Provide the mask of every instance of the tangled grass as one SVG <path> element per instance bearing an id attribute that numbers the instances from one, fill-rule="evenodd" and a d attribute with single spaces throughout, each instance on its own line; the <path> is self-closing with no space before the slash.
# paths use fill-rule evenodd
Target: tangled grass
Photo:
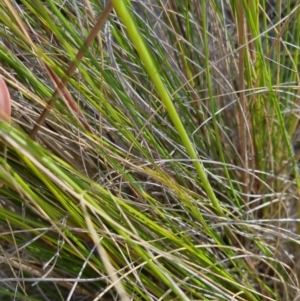
<path id="1" fill-rule="evenodd" d="M 298 156 L 299 52 L 300 36 L 299 1 L 176 1 L 172 0 L 124 1 L 27 0 L 17 1 L 3 0 L 0 4 L 0 74 L 9 87 L 12 103 L 12 124 L 0 121 L 1 150 L 0 187 L 0 300 L 214 300 L 298 300 L 299 276 L 299 179 L 297 165 Z"/>

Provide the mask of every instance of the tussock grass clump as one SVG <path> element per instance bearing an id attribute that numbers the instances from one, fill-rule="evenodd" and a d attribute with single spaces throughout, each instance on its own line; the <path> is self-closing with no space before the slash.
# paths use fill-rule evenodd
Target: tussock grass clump
<path id="1" fill-rule="evenodd" d="M 0 292 L 2 300 L 88 300 L 115 299 L 130 300 L 297 300 L 299 283 L 299 248 L 298 199 L 299 179 L 297 166 L 299 82 L 299 1 L 169 1 L 165 0 L 129 1 L 59 1 L 5 1 L 0 2 L 0 73 L 9 88 L 12 102 L 12 124 L 0 120 L 1 153 L 0 224 L 1 247 L 0 254 Z"/>

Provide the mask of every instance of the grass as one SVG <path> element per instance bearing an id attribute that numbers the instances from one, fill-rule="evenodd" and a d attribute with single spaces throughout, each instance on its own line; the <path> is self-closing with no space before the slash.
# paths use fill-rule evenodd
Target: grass
<path id="1" fill-rule="evenodd" d="M 6 0 L 0 4 L 1 15 L 0 30 L 0 72 L 9 87 L 12 100 L 12 125 L 0 121 L 1 152 L 0 263 L 0 300 L 130 300 L 297 300 L 299 283 L 299 227 L 297 150 L 299 89 L 299 1 L 277 1 L 272 10 L 266 1 L 232 1 L 228 3 L 217 1 L 105 1 L 40 1 L 24 0 L 16 2 Z"/>

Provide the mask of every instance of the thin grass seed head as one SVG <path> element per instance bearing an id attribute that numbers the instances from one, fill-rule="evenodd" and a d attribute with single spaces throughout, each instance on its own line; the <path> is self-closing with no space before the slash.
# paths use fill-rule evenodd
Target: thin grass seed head
<path id="1" fill-rule="evenodd" d="M 1 77 L 0 80 L 0 119 L 9 123 L 10 123 L 11 117 L 11 101 L 9 92 L 5 82 Z"/>

